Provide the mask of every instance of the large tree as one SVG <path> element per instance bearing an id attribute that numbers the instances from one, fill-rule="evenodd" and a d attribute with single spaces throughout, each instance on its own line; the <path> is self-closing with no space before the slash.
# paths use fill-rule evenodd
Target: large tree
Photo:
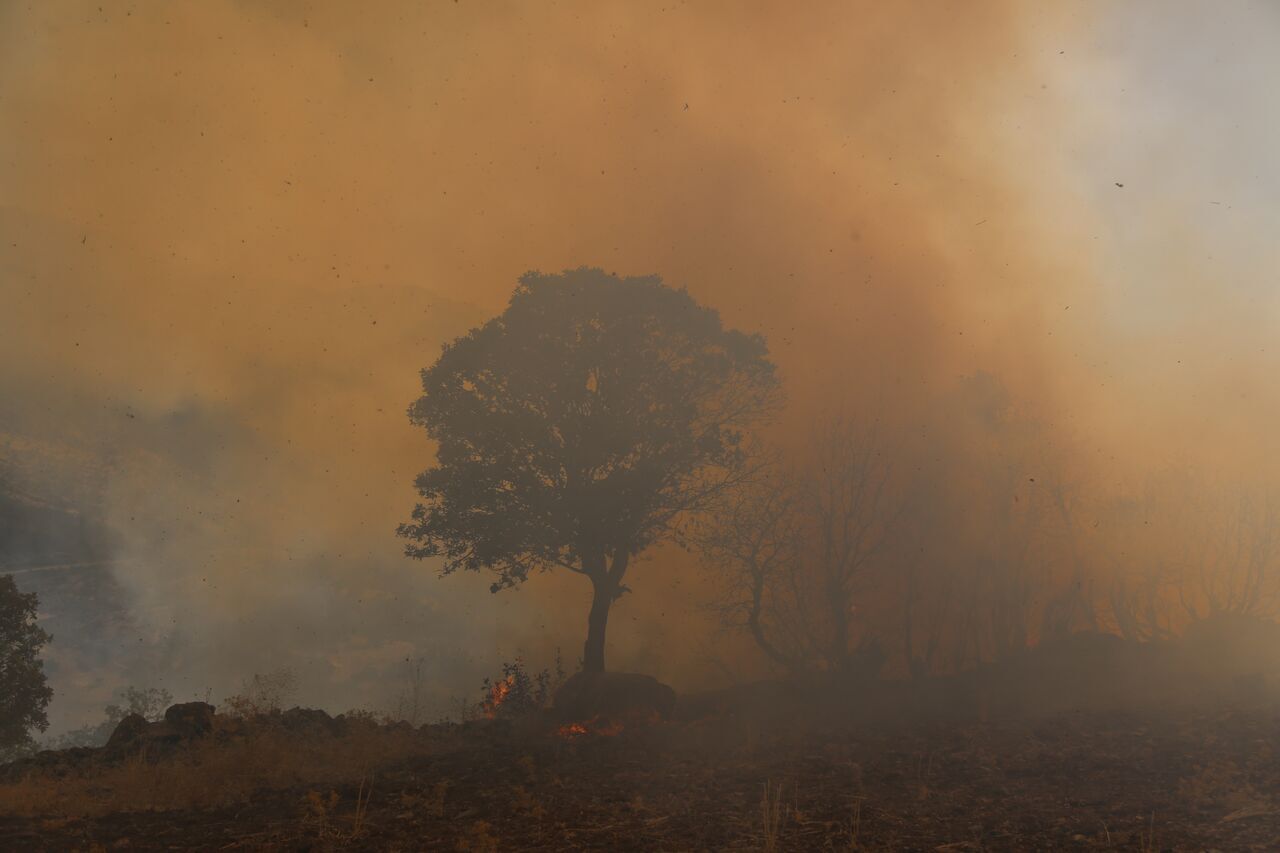
<path id="1" fill-rule="evenodd" d="M 493 592 L 522 583 L 534 572 L 559 569 L 583 575 L 594 587 L 582 668 L 590 673 L 604 670 L 605 634 L 610 607 L 627 589 L 623 582 L 633 557 L 678 530 L 680 521 L 737 482 L 748 463 L 745 430 L 775 404 L 779 386 L 763 338 L 724 328 L 717 313 L 654 277 L 623 278 L 584 267 L 558 275 L 525 274 L 503 313 L 445 347 L 437 362 L 422 372 L 423 396 L 410 407 L 409 417 L 437 443 L 437 463 L 415 481 L 423 500 L 398 532 L 412 540 L 405 552 L 416 558 L 442 558 L 445 575 L 461 569 L 494 573 Z"/>
<path id="2" fill-rule="evenodd" d="M 0 579 L 0 756 L 9 756 L 31 743 L 30 729 L 44 731 L 48 726 L 46 709 L 52 697 L 39 655 L 42 648 L 52 638 L 35 623 L 37 602 L 35 593 L 20 593 L 11 575 L 2 575 Z"/>

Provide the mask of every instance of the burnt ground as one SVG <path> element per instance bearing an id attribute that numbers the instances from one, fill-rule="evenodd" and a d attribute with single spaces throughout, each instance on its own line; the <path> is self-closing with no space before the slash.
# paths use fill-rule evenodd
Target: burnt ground
<path id="1" fill-rule="evenodd" d="M 422 754 L 388 761 L 367 775 L 340 785 L 301 785 L 263 792 L 234 807 L 162 812 L 136 811 L 74 820 L 55 814 L 0 818 L 0 848 L 8 850 L 119 849 L 277 850 L 954 850 L 1280 850 L 1280 708 L 1268 703 L 1237 708 L 1053 713 L 1032 719 L 868 724 L 837 714 L 804 722 L 718 714 L 696 720 L 629 725 L 616 735 L 587 734 L 565 740 L 550 722 L 489 722 L 425 728 L 417 735 L 430 743 Z"/>

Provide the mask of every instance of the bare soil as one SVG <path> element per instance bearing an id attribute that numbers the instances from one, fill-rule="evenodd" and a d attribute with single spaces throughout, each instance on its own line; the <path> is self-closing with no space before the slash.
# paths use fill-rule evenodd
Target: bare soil
<path id="1" fill-rule="evenodd" d="M 0 817 L 0 849 L 11 850 L 661 850 L 822 850 L 1025 851 L 1040 850 L 1280 850 L 1280 708 L 1268 703 L 1247 707 L 1156 709 L 1140 712 L 1062 712 L 1026 719 L 876 723 L 836 713 L 795 721 L 725 713 L 670 722 L 632 722 L 565 737 L 550 718 L 425 727 L 414 734 L 413 748 L 347 774 L 347 780 L 263 789 L 235 805 L 163 811 L 131 810 L 88 816 L 31 812 Z"/>

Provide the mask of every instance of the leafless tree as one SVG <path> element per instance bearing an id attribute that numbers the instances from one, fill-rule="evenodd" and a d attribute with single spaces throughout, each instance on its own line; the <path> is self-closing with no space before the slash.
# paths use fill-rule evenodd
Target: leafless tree
<path id="1" fill-rule="evenodd" d="M 1280 503 L 1264 490 L 1246 488 L 1232 492 L 1211 486 L 1189 471 L 1169 471 L 1153 477 L 1139 497 L 1115 501 L 1107 513 L 1109 524 L 1100 547 L 1110 575 L 1109 609 L 1117 631 L 1127 638 L 1142 641 L 1172 638 L 1192 623 L 1217 616 L 1229 615 L 1269 619 L 1280 615 Z"/>
<path id="2" fill-rule="evenodd" d="M 908 661 L 914 671 L 943 668 L 955 670 L 1017 654 L 1047 636 L 1097 626 L 1091 569 L 1082 547 L 1077 502 L 1080 490 L 1069 478 L 1065 450 L 1039 422 L 1016 411 L 996 378 L 979 374 L 964 383 L 955 402 L 955 423 L 943 431 L 948 445 L 941 468 L 932 475 L 932 553 L 923 580 L 914 585 L 915 601 L 911 603 L 913 643 Z M 914 635 L 922 630 L 931 637 L 922 648 L 931 661 L 919 658 Z M 936 590 L 946 590 L 946 600 L 926 609 L 921 604 Z"/>
<path id="3" fill-rule="evenodd" d="M 725 501 L 697 538 L 703 554 L 722 573 L 721 598 L 716 606 L 727 624 L 747 630 L 767 657 L 789 670 L 820 669 L 848 672 L 859 666 L 858 596 L 894 535 L 907 503 L 878 425 L 863 426 L 845 418 L 832 418 L 815 431 L 807 460 L 790 466 L 774 465 L 770 472 Z"/>
<path id="4" fill-rule="evenodd" d="M 788 595 L 788 581 L 792 581 L 800 563 L 801 542 L 795 490 L 784 472 L 775 464 L 738 490 L 727 494 L 705 524 L 698 527 L 694 538 L 705 559 L 719 571 L 718 595 L 712 606 L 727 627 L 747 631 L 764 654 L 773 662 L 793 672 L 803 670 L 807 656 L 803 636 L 794 635 L 794 596 Z"/>
<path id="5" fill-rule="evenodd" d="M 1280 612 L 1280 506 L 1271 494 L 1245 492 L 1232 496 L 1218 496 L 1217 506 L 1206 507 L 1199 514 L 1203 523 L 1191 529 L 1180 565 L 1182 571 L 1181 602 L 1193 621 L 1223 614 L 1271 618 Z"/>
<path id="6" fill-rule="evenodd" d="M 1186 534 L 1178 517 L 1170 511 L 1170 501 L 1175 494 L 1186 494 L 1183 490 L 1162 489 L 1150 486 L 1140 498 L 1125 497 L 1112 500 L 1105 504 L 1096 523 L 1095 558 L 1104 571 L 1108 587 L 1107 607 L 1115 631 L 1125 638 L 1135 642 L 1169 639 L 1175 636 L 1179 628 L 1178 577 L 1173 557 L 1177 548 L 1177 539 Z"/>

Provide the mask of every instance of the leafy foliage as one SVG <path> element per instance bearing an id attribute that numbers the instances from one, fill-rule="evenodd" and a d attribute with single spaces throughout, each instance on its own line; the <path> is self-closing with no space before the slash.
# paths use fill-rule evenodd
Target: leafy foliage
<path id="1" fill-rule="evenodd" d="M 763 338 L 723 328 L 717 313 L 654 277 L 622 278 L 584 267 L 558 275 L 525 274 L 504 313 L 445 347 L 437 362 L 422 372 L 423 396 L 409 408 L 409 417 L 437 443 L 437 464 L 415 481 L 423 500 L 398 532 L 412 541 L 405 551 L 415 558 L 443 557 L 443 572 L 492 571 L 494 592 L 523 583 L 533 572 L 561 568 L 587 576 L 597 588 L 591 623 L 600 647 L 609 604 L 627 589 L 621 583 L 631 557 L 677 531 L 678 521 L 735 483 L 746 465 L 745 428 L 773 407 L 779 386 Z"/>
<path id="2" fill-rule="evenodd" d="M 19 751 L 31 743 L 30 730 L 44 731 L 48 726 L 46 710 L 53 691 L 47 684 L 40 652 L 52 637 L 36 624 L 37 596 L 20 592 L 12 576 L 0 576 L 0 753 Z"/>
<path id="3" fill-rule="evenodd" d="M 695 504 L 721 480 L 697 476 L 708 468 L 731 469 L 742 459 L 742 426 L 766 406 L 776 383 L 762 338 L 722 329 L 717 313 L 653 278 L 617 278 L 591 268 L 558 275 L 525 274 L 505 313 L 446 347 L 439 360 L 422 374 L 424 394 L 410 409 L 410 418 L 438 442 L 438 465 L 419 476 L 417 486 L 424 499 L 400 533 L 418 542 L 407 549 L 415 557 L 445 556 L 445 571 L 491 569 L 498 574 L 494 589 L 516 585 L 535 568 L 581 567 L 590 553 L 622 551 L 637 553 L 664 533 L 677 513 Z"/>

